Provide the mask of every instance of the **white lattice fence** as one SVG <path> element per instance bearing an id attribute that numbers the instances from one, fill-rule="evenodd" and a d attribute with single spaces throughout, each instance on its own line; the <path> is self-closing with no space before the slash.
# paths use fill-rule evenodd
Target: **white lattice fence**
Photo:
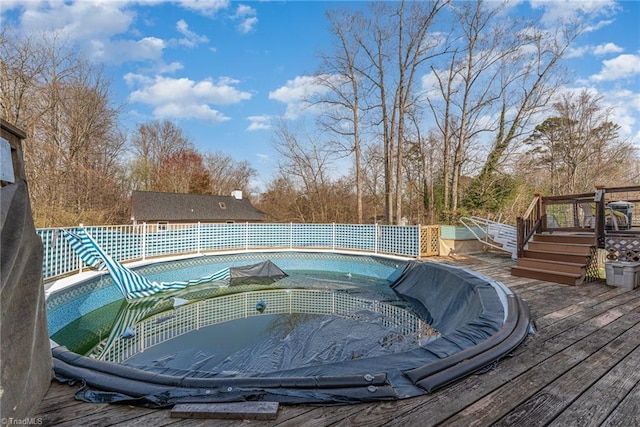
<path id="1" fill-rule="evenodd" d="M 420 257 L 420 226 L 363 225 L 347 224 L 260 224 L 256 223 L 234 224 L 171 224 L 160 227 L 149 224 L 85 227 L 105 251 L 117 261 L 124 262 L 152 257 L 231 250 L 292 249 L 352 250 L 412 257 Z M 65 239 L 59 238 L 60 229 L 38 229 L 38 233 L 42 238 L 44 250 L 43 274 L 44 280 L 82 271 L 85 267 Z M 77 228 L 68 228 L 71 232 Z"/>

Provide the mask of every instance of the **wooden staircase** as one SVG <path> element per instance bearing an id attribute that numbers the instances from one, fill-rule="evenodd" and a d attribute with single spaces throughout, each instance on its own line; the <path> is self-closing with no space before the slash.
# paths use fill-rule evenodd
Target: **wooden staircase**
<path id="1" fill-rule="evenodd" d="M 583 283 L 586 275 L 586 271 L 595 248 L 595 240 L 594 235 L 584 234 L 561 234 L 535 234 L 520 257 L 518 257 L 516 266 L 512 267 L 511 272 L 513 276 L 523 277 L 570 285 L 579 285 Z"/>

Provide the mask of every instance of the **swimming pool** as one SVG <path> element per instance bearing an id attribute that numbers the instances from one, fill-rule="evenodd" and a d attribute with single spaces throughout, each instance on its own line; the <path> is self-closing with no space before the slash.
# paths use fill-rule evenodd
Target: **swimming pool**
<path id="1" fill-rule="evenodd" d="M 144 400 L 147 404 L 162 406 L 189 401 L 274 400 L 291 403 L 346 402 L 405 398 L 429 392 L 497 360 L 525 339 L 529 326 L 527 306 L 504 286 L 463 269 L 435 263 L 419 263 L 405 259 L 315 252 L 269 252 L 197 257 L 175 263 L 156 263 L 137 270 L 154 281 L 197 277 L 221 266 L 238 266 L 269 259 L 291 276 L 271 286 L 201 286 L 146 301 L 139 306 L 125 303 L 107 276 L 50 290 L 47 307 L 56 373 L 60 378 L 82 379 L 93 388 L 78 395 L 88 401 Z M 249 331 L 242 339 L 228 340 L 228 334 Z M 175 307 L 175 300 L 186 301 Z M 225 340 L 225 346 L 214 344 Z"/>

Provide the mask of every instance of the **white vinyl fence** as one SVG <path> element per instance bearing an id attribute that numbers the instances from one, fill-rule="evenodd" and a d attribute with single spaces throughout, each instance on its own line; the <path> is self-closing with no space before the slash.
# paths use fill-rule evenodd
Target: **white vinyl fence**
<path id="1" fill-rule="evenodd" d="M 420 257 L 420 226 L 371 225 L 349 224 L 273 224 L 251 223 L 215 224 L 196 223 L 192 224 L 173 224 L 158 226 L 144 223 L 139 225 L 87 226 L 86 230 L 107 253 L 120 263 L 152 257 L 176 255 L 193 253 L 198 254 L 218 251 L 292 249 L 345 250 L 413 257 Z M 80 272 L 85 268 L 81 260 L 62 236 L 59 228 L 37 229 L 44 246 L 43 275 L 45 281 L 55 277 Z M 65 228 L 73 232 L 76 228 Z"/>

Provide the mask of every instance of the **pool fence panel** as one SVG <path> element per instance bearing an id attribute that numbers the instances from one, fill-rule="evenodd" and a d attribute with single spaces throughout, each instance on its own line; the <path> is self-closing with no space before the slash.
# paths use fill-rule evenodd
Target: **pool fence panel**
<path id="1" fill-rule="evenodd" d="M 440 225 L 428 225 L 426 226 L 421 226 L 421 240 L 420 251 L 421 257 L 435 256 L 439 256 L 440 242 Z"/>
<path id="2" fill-rule="evenodd" d="M 286 249 L 344 250 L 418 258 L 421 254 L 421 227 L 371 224 L 352 224 L 244 223 L 222 224 L 218 223 L 168 224 L 142 224 L 131 225 L 72 227 L 64 229 L 73 232 L 83 227 L 114 260 L 123 263 L 157 257 L 176 255 L 211 253 L 223 251 L 241 251 Z M 57 228 L 37 229 L 44 246 L 43 277 L 45 281 L 58 277 L 84 271 L 88 269 L 66 240 L 61 237 L 61 230 Z"/>

